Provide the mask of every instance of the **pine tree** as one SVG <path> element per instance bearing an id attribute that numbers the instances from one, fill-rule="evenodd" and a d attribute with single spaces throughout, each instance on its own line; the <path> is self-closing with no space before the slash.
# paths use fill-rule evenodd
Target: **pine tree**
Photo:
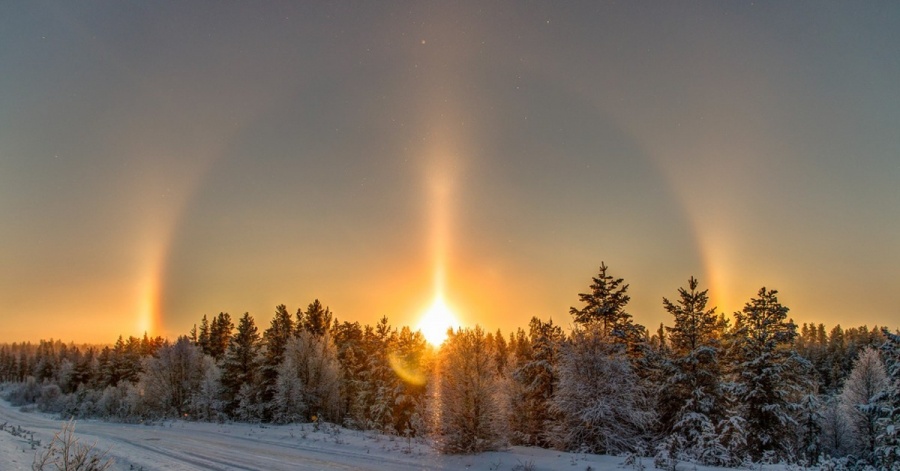
<path id="1" fill-rule="evenodd" d="M 338 356 L 342 369 L 341 397 L 343 401 L 341 408 L 341 414 L 344 425 L 353 428 L 365 428 L 365 412 L 364 381 L 366 352 L 364 348 L 363 335 L 363 330 L 358 322 L 351 323 L 346 321 L 339 324 L 334 330 L 334 339 L 338 352 Z"/>
<path id="2" fill-rule="evenodd" d="M 795 323 L 787 319 L 788 308 L 778 302 L 776 290 L 768 290 L 764 287 L 759 290 L 757 297 L 751 299 L 740 312 L 734 314 L 736 322 L 733 338 L 733 346 L 736 362 L 734 366 L 736 375 L 733 392 L 742 417 L 746 420 L 747 451 L 752 459 L 759 460 L 765 455 L 773 454 L 777 458 L 787 458 L 789 453 L 790 433 L 797 425 L 792 413 L 796 408 L 795 399 L 802 393 L 801 378 L 796 374 L 797 369 L 808 364 L 793 351 L 793 343 L 797 335 Z"/>
<path id="3" fill-rule="evenodd" d="M 556 418 L 552 415 L 549 407 L 558 383 L 557 371 L 560 349 L 565 339 L 565 335 L 560 327 L 553 324 L 552 320 L 546 323 L 534 316 L 529 325 L 530 329 L 529 342 L 531 350 L 527 361 L 522 363 L 513 373 L 513 379 L 519 384 L 512 396 L 512 413 L 516 418 L 511 427 L 512 437 L 517 444 L 546 447 L 552 445 L 546 433 L 551 424 Z"/>
<path id="4" fill-rule="evenodd" d="M 232 337 L 224 356 L 221 377 L 226 414 L 235 414 L 243 399 L 246 404 L 248 399 L 240 394 L 243 385 L 255 386 L 259 364 L 260 337 L 253 318 L 246 312 L 240 319 L 236 334 Z"/>
<path id="5" fill-rule="evenodd" d="M 806 465 L 812 465 L 816 463 L 822 451 L 822 447 L 820 441 L 822 434 L 824 415 L 822 411 L 822 403 L 818 395 L 814 392 L 810 392 L 803 396 L 799 404 L 798 437 L 798 450 Z"/>
<path id="6" fill-rule="evenodd" d="M 593 277 L 589 293 L 579 293 L 579 300 L 585 305 L 580 309 L 570 307 L 570 313 L 575 319 L 576 323 L 585 326 L 596 324 L 601 334 L 627 344 L 634 345 L 641 341 L 644 335 L 643 326 L 633 324 L 631 315 L 624 310 L 631 298 L 627 293 L 629 285 L 624 283 L 623 278 L 615 278 L 607 274 L 608 267 L 602 261 L 598 276 Z"/>
<path id="7" fill-rule="evenodd" d="M 264 405 L 270 404 L 274 396 L 279 367 L 283 360 L 285 349 L 288 342 L 293 336 L 293 320 L 285 305 L 278 305 L 270 326 L 263 334 L 264 346 L 265 347 L 261 373 L 261 400 Z M 271 410 L 268 406 L 264 411 L 264 420 L 271 420 Z"/>
<path id="8" fill-rule="evenodd" d="M 199 328 L 197 339 L 197 343 L 204 353 L 211 356 L 210 343 L 210 327 L 209 322 L 206 315 L 203 315 Z"/>
<path id="9" fill-rule="evenodd" d="M 332 314 L 328 308 L 323 306 L 317 298 L 309 304 L 303 318 L 301 325 L 296 326 L 298 331 L 303 330 L 310 332 L 318 336 L 323 336 L 330 329 L 332 320 Z"/>
<path id="10" fill-rule="evenodd" d="M 668 366 L 670 373 L 661 395 L 662 419 L 666 432 L 672 434 L 668 451 L 671 457 L 679 457 L 707 464 L 720 464 L 720 453 L 714 439 L 716 426 L 724 417 L 724 405 L 719 358 L 719 323 L 715 308 L 707 309 L 708 290 L 697 291 L 698 281 L 692 277 L 688 280 L 688 289 L 678 288 L 679 298 L 675 304 L 663 297 L 664 309 L 674 316 L 674 326 L 667 328 L 671 359 Z"/>
<path id="11" fill-rule="evenodd" d="M 384 433 L 393 434 L 399 432 L 393 428 L 395 420 L 393 414 L 394 406 L 399 390 L 399 379 L 390 364 L 388 354 L 390 347 L 394 342 L 397 334 L 395 329 L 390 326 L 387 317 L 382 317 L 375 327 L 366 331 L 366 340 L 367 362 L 365 379 L 366 395 L 368 402 L 366 406 L 367 427 L 379 430 Z"/>
<path id="12" fill-rule="evenodd" d="M 209 345 L 206 353 L 218 361 L 222 360 L 230 344 L 234 325 L 228 313 L 220 312 L 216 318 L 211 323 L 209 331 Z"/>

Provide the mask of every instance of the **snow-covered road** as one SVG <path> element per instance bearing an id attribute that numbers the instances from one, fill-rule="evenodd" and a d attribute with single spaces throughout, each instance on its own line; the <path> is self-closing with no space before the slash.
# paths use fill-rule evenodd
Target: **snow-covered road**
<path id="1" fill-rule="evenodd" d="M 98 449 L 107 450 L 116 463 L 116 469 L 176 470 L 332 470 L 371 469 L 410 470 L 456 468 L 422 446 L 407 447 L 406 443 L 344 430 L 338 434 L 312 431 L 311 425 L 264 427 L 241 424 L 226 425 L 185 422 L 169 422 L 153 425 L 124 424 L 86 420 L 76 422 L 75 433 L 82 444 L 96 443 Z M 32 432 L 35 439 L 46 445 L 64 423 L 41 414 L 21 412 L 3 401 L 0 405 L 0 422 Z M 34 454 L 26 438 L 0 431 L 0 449 L 6 462 L 0 469 L 29 469 Z"/>
<path id="2" fill-rule="evenodd" d="M 115 460 L 113 469 L 132 470 L 355 470 L 363 469 L 378 471 L 433 470 L 508 470 L 529 465 L 536 470 L 572 469 L 580 471 L 590 467 L 595 470 L 621 469 L 622 458 L 565 453 L 534 448 L 514 447 L 506 451 L 464 456 L 441 455 L 425 444 L 398 438 L 325 426 L 315 432 L 309 423 L 279 426 L 240 424 L 221 424 L 173 421 L 149 425 L 116 423 L 82 419 L 75 424 L 76 435 L 82 444 L 94 444 Z M 0 400 L 0 423 L 28 431 L 45 446 L 65 423 L 44 414 L 21 411 Z M 1 431 L 0 436 L 0 471 L 30 470 L 34 454 L 27 438 Z"/>

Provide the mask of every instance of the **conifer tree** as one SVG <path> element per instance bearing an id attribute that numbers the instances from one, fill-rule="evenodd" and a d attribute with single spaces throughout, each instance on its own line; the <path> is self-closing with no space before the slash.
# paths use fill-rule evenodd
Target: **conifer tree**
<path id="1" fill-rule="evenodd" d="M 234 329 L 234 325 L 228 313 L 220 312 L 216 318 L 212 321 L 209 331 L 209 344 L 207 353 L 217 361 L 221 361 L 230 344 L 232 333 Z"/>
<path id="2" fill-rule="evenodd" d="M 334 329 L 334 339 L 338 352 L 338 356 L 342 369 L 341 396 L 343 400 L 341 408 L 342 420 L 345 426 L 356 428 L 364 428 L 366 419 L 365 405 L 367 401 L 365 397 L 365 380 L 366 352 L 363 339 L 364 333 L 363 329 L 358 322 L 352 323 L 345 321 Z"/>
<path id="3" fill-rule="evenodd" d="M 304 330 L 318 336 L 323 336 L 330 329 L 332 320 L 332 314 L 330 310 L 322 305 L 317 298 L 309 304 L 303 318 L 302 325 L 298 326 L 298 330 Z"/>
<path id="4" fill-rule="evenodd" d="M 393 415 L 394 407 L 399 389 L 399 379 L 390 365 L 388 354 L 390 347 L 394 342 L 397 334 L 395 329 L 391 327 L 385 315 L 379 321 L 374 328 L 366 331 L 367 366 L 365 380 L 366 396 L 368 400 L 366 414 L 368 426 L 386 433 L 398 433 L 394 428 L 395 419 Z"/>
<path id="5" fill-rule="evenodd" d="M 269 328 L 263 333 L 264 353 L 261 371 L 261 401 L 266 407 L 264 411 L 264 420 L 271 420 L 271 410 L 270 403 L 274 397 L 279 365 L 282 363 L 287 342 L 293 337 L 293 320 L 285 305 L 276 305 L 276 311 Z"/>
<path id="6" fill-rule="evenodd" d="M 798 449 L 800 456 L 797 458 L 802 458 L 806 465 L 811 465 L 816 463 L 822 451 L 821 441 L 824 416 L 822 409 L 822 402 L 818 395 L 814 392 L 809 392 L 803 396 L 799 404 L 798 425 Z"/>
<path id="7" fill-rule="evenodd" d="M 692 277 L 688 281 L 688 288 L 678 288 L 679 298 L 674 303 L 663 297 L 664 309 L 674 316 L 674 327 L 666 327 L 671 355 L 668 379 L 661 393 L 662 421 L 671 437 L 668 453 L 673 457 L 680 456 L 706 464 L 720 464 L 715 442 L 715 428 L 724 418 L 724 405 L 719 358 L 719 345 L 718 317 L 714 308 L 707 309 L 708 290 L 698 291 L 698 280 Z"/>
<path id="8" fill-rule="evenodd" d="M 209 322 L 206 315 L 204 314 L 201 321 L 198 332 L 197 339 L 197 343 L 204 353 L 211 356 L 210 343 L 210 327 Z"/>
<path id="9" fill-rule="evenodd" d="M 585 305 L 580 309 L 570 307 L 570 312 L 576 323 L 584 326 L 596 325 L 602 335 L 615 339 L 623 343 L 634 345 L 642 340 L 644 332 L 643 326 L 633 324 L 632 315 L 626 312 L 625 308 L 631 298 L 627 293 L 629 285 L 624 283 L 623 278 L 615 278 L 607 273 L 608 268 L 605 263 L 601 263 L 598 276 L 592 278 L 589 293 L 579 293 L 579 300 Z"/>
<path id="10" fill-rule="evenodd" d="M 562 329 L 550 320 L 546 323 L 534 316 L 529 323 L 530 332 L 529 336 L 531 351 L 527 361 L 520 365 L 513 373 L 513 378 L 519 385 L 513 395 L 512 413 L 516 418 L 512 425 L 512 437 L 517 444 L 547 447 L 551 444 L 546 431 L 558 419 L 551 414 L 550 405 L 558 383 L 557 373 L 559 352 L 565 339 Z"/>
<path id="11" fill-rule="evenodd" d="M 259 363 L 260 337 L 254 319 L 246 312 L 240 319 L 236 333 L 231 339 L 224 356 L 221 379 L 225 404 L 225 411 L 230 414 L 234 414 L 243 399 L 246 403 L 249 399 L 246 392 L 242 396 L 241 389 L 244 385 L 251 387 L 255 386 Z"/>
<path id="12" fill-rule="evenodd" d="M 779 303 L 776 290 L 768 290 L 764 287 L 759 290 L 757 297 L 751 299 L 740 312 L 734 314 L 736 323 L 733 338 L 733 347 L 735 354 L 735 382 L 733 393 L 740 410 L 740 414 L 746 422 L 747 451 L 752 459 L 759 460 L 765 455 L 783 459 L 788 457 L 791 430 L 797 425 L 792 413 L 796 408 L 795 400 L 802 393 L 801 378 L 796 374 L 798 369 L 808 364 L 793 351 L 793 343 L 797 335 L 795 324 L 787 318 L 788 308 Z"/>

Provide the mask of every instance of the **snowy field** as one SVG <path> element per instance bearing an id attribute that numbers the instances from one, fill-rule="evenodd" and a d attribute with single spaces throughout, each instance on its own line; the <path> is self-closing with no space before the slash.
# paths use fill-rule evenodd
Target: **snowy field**
<path id="1" fill-rule="evenodd" d="M 282 425 L 219 424 L 173 421 L 148 425 L 112 423 L 92 420 L 83 420 L 76 423 L 76 434 L 81 444 L 94 444 L 114 459 L 113 469 L 120 470 L 376 470 L 394 471 L 415 470 L 602 470 L 639 469 L 639 465 L 626 465 L 623 457 L 577 454 L 525 447 L 511 447 L 505 451 L 459 456 L 440 455 L 424 443 L 325 425 L 315 432 L 310 424 Z M 30 470 L 35 451 L 30 444 L 31 437 L 45 446 L 62 427 L 63 422 L 45 414 L 21 411 L 0 400 L 0 444 L 0 471 Z M 678 469 L 699 471 L 721 469 L 683 464 Z M 644 458 L 641 463 L 648 469 L 653 469 L 652 460 Z M 23 435 L 8 432 L 14 427 Z"/>

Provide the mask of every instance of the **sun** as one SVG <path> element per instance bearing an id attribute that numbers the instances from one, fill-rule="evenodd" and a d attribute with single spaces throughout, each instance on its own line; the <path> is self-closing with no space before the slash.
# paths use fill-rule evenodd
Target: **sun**
<path id="1" fill-rule="evenodd" d="M 423 314 L 418 326 L 418 328 L 429 343 L 435 346 L 439 346 L 447 337 L 447 330 L 459 325 L 458 320 L 446 304 L 441 297 L 437 297 L 431 307 Z"/>

